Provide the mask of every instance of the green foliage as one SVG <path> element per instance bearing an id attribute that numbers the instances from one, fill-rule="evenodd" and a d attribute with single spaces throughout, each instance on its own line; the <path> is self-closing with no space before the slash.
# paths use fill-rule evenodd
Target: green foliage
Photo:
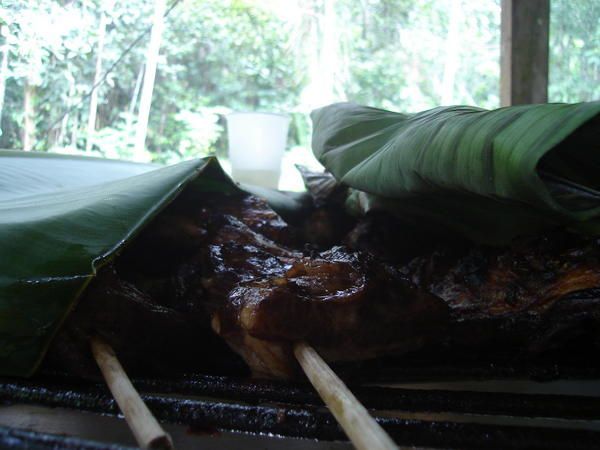
<path id="1" fill-rule="evenodd" d="M 118 121 L 115 121 L 113 126 L 104 127 L 94 133 L 93 137 L 95 146 L 92 150 L 96 156 L 115 159 L 135 160 L 134 153 L 135 122 L 133 117 L 127 114 L 123 114 Z M 151 156 L 147 151 L 142 155 L 138 155 L 139 162 L 147 162 L 151 160 Z"/>
<path id="2" fill-rule="evenodd" d="M 222 2 L 196 0 L 182 3 L 174 9 L 166 24 L 155 88 L 147 142 L 150 158 L 159 162 L 168 162 L 205 155 L 223 147 L 223 115 L 230 110 L 291 110 L 300 88 L 294 56 L 280 44 L 283 23 L 267 11 L 240 0 Z M 1 9 L 3 20 L 9 23 L 12 40 L 7 108 L 3 118 L 1 148 L 20 147 L 19 129 L 22 123 L 23 88 L 26 77 L 37 86 L 36 115 L 38 147 L 44 149 L 69 145 L 72 151 L 85 145 L 88 101 L 84 101 L 61 121 L 62 114 L 89 91 L 94 76 L 97 26 L 105 3 L 99 1 L 86 3 L 72 2 L 65 6 L 50 0 L 14 0 Z M 132 92 L 145 58 L 146 39 L 128 55 L 99 88 L 100 100 L 93 152 L 97 155 L 131 157 L 132 121 L 125 118 L 131 110 Z M 150 23 L 152 2 L 116 2 L 109 15 L 104 56 L 104 68 L 108 67 Z M 60 26 L 51 29 L 34 23 L 55 23 Z"/>
<path id="3" fill-rule="evenodd" d="M 568 0 L 552 0 L 551 4 L 549 82 L 549 100 L 557 102 L 570 102 L 600 99 L 600 3 L 596 0 L 579 0 L 575 2 Z"/>
<path id="4" fill-rule="evenodd" d="M 345 87 L 348 100 L 380 107 L 411 111 L 429 108 L 443 104 L 445 100 L 452 104 L 473 104 L 484 107 L 498 107 L 500 15 L 499 2 L 494 0 L 482 2 L 426 0 L 411 1 L 405 0 L 380 0 L 364 2 L 339 2 L 338 13 L 345 26 L 343 40 L 349 58 Z M 443 84 L 446 68 L 453 68 L 448 86 Z M 453 30 L 450 25 L 452 11 L 456 12 L 456 26 Z"/>
<path id="5" fill-rule="evenodd" d="M 166 59 L 159 71 L 156 88 L 157 97 L 152 107 L 161 113 L 152 115 L 150 131 L 150 149 L 160 154 L 167 148 L 176 154 L 159 156 L 161 161 L 170 161 L 177 158 L 207 154 L 210 146 L 224 150 L 224 141 L 217 142 L 224 128 L 222 116 L 230 110 L 271 110 L 290 111 L 296 101 L 299 88 L 296 65 L 292 54 L 281 45 L 281 34 L 286 25 L 276 17 L 260 8 L 239 0 L 226 1 L 216 0 L 196 0 L 182 3 L 174 12 L 165 33 L 163 48 Z M 172 130 L 167 141 L 163 140 L 154 132 L 164 135 L 163 130 Z M 209 127 L 200 131 L 201 126 Z"/>
<path id="6" fill-rule="evenodd" d="M 223 127 L 219 122 L 219 114 L 215 112 L 210 108 L 202 108 L 195 112 L 187 110 L 180 111 L 169 120 L 166 129 L 173 128 L 172 132 L 167 133 L 168 136 L 175 136 L 176 140 L 179 144 L 175 153 L 165 153 L 166 158 L 162 159 L 156 158 L 156 161 L 167 163 L 173 163 L 183 159 L 214 154 L 215 150 L 215 145 L 223 131 Z M 163 145 L 167 148 L 170 143 L 166 138 Z"/>
<path id="7" fill-rule="evenodd" d="M 444 104 L 471 104 L 489 108 L 498 106 L 500 0 L 286 0 L 182 0 L 166 19 L 150 116 L 146 154 L 133 155 L 131 147 L 132 129 L 139 99 L 134 90 L 146 57 L 148 34 L 121 62 L 98 89 L 99 101 L 93 154 L 167 162 L 215 153 L 221 155 L 226 153 L 225 115 L 232 110 L 261 110 L 282 111 L 292 113 L 289 147 L 307 146 L 310 134 L 309 111 L 324 104 L 346 100 L 401 111 L 416 111 Z M 153 2 L 138 0 L 115 2 L 111 10 L 102 0 L 4 0 L 0 8 L 0 46 L 9 45 L 9 64 L 4 105 L 1 120 L 0 148 L 21 148 L 24 93 L 25 84 L 35 85 L 36 150 L 62 149 L 77 152 L 85 149 L 89 99 L 84 99 L 93 83 L 97 53 L 98 27 L 102 13 L 109 16 L 102 64 L 106 70 L 142 32 L 151 25 Z M 589 100 L 600 96 L 599 29 L 600 11 L 596 1 L 552 0 L 550 99 L 557 101 Z"/>
<path id="8" fill-rule="evenodd" d="M 274 108 L 288 110 L 293 107 L 298 87 L 296 64 L 292 54 L 281 45 L 287 24 L 260 8 L 239 0 L 226 1 L 218 0 L 195 0 L 182 3 L 165 35 L 165 52 L 168 56 L 169 68 L 165 75 L 177 81 L 184 96 L 190 90 L 195 91 L 204 104 L 225 105 L 232 109 L 257 109 Z"/>

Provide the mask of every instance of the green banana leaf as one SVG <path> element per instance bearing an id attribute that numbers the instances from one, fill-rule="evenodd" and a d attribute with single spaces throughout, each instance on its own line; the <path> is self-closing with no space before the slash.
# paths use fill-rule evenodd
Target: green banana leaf
<path id="1" fill-rule="evenodd" d="M 526 105 L 490 110 L 463 106 L 441 107 L 415 114 L 404 114 L 348 103 L 338 103 L 313 111 L 313 150 L 318 160 L 340 181 L 355 190 L 348 199 L 349 207 L 363 211 L 372 208 L 384 208 L 392 211 L 414 226 L 451 230 L 483 243 L 502 244 L 518 235 L 556 226 L 566 226 L 577 231 L 600 234 L 600 101 L 591 103 Z"/>
<path id="2" fill-rule="evenodd" d="M 55 334 L 98 269 L 116 256 L 122 248 L 170 202 L 185 190 L 193 201 L 195 193 L 206 192 L 234 193 L 242 191 L 227 176 L 214 158 L 189 161 L 165 168 L 119 161 L 38 153 L 0 151 L 0 375 L 29 376 L 36 370 Z M 297 198 L 290 199 L 284 193 L 275 193 L 262 189 L 260 194 L 274 202 L 284 213 L 292 213 L 304 202 Z"/>

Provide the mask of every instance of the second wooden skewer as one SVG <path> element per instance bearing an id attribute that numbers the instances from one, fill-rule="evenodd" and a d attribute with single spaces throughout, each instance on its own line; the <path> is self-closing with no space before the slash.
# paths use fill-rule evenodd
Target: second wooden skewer
<path id="1" fill-rule="evenodd" d="M 354 445 L 359 450 L 399 450 L 396 445 L 389 436 L 373 418 L 342 381 L 312 347 L 303 342 L 295 343 L 294 352 L 296 358 L 310 381 Z"/>

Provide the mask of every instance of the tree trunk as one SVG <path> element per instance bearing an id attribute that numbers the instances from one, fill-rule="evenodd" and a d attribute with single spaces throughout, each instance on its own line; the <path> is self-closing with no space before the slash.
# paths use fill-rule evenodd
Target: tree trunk
<path id="1" fill-rule="evenodd" d="M 341 51 L 340 38 L 342 31 L 336 13 L 336 0 L 320 0 L 318 4 L 322 7 L 318 8 L 319 12 L 312 24 L 311 35 L 307 38 L 311 41 L 308 47 L 312 49 L 309 61 L 308 83 L 301 93 L 301 102 L 304 108 L 311 109 L 345 99 L 343 83 L 346 77 L 346 69 Z"/>
<path id="2" fill-rule="evenodd" d="M 155 0 L 155 6 L 153 24 L 146 60 L 146 66 L 143 85 L 141 94 L 135 141 L 134 146 L 134 155 L 140 155 L 144 152 L 150 110 L 154 85 L 161 40 L 164 23 L 163 17 L 165 13 L 166 5 L 166 0 Z"/>
<path id="3" fill-rule="evenodd" d="M 139 71 L 137 76 L 136 81 L 129 108 L 129 115 L 133 117 L 137 103 L 143 78 L 145 65 L 144 67 L 143 63 Z"/>
<path id="4" fill-rule="evenodd" d="M 8 43 L 5 42 L 0 51 L 0 58 L 2 58 L 0 62 L 0 130 L 1 132 L 2 120 L 2 116 L 4 103 L 5 93 L 5 88 L 8 69 L 9 54 L 8 47 Z M 2 28 L 0 26 L 0 31 Z"/>
<path id="5" fill-rule="evenodd" d="M 107 13 L 102 11 L 99 24 L 98 33 L 98 43 L 96 63 L 95 74 L 93 84 L 95 86 L 99 83 L 102 71 L 102 63 L 105 37 L 107 21 Z M 86 151 L 91 151 L 93 144 L 93 136 L 95 131 L 98 100 L 98 88 L 99 87 L 94 87 L 90 96 L 90 106 L 88 118 L 86 142 Z M 111 3 L 107 8 L 107 12 L 111 10 L 112 8 L 112 1 Z"/>
<path id="6" fill-rule="evenodd" d="M 36 88 L 36 86 L 30 83 L 26 77 L 24 88 L 24 115 L 23 138 L 22 136 L 23 144 L 23 150 L 28 151 L 33 148 L 35 140 L 35 108 L 34 103 Z"/>
<path id="7" fill-rule="evenodd" d="M 454 91 L 455 79 L 459 64 L 459 26 L 462 19 L 462 1 L 450 2 L 450 14 L 448 32 L 446 43 L 444 69 L 440 92 L 441 105 L 449 105 L 454 103 Z"/>
<path id="8" fill-rule="evenodd" d="M 321 71 L 322 93 L 325 97 L 322 99 L 329 103 L 333 103 L 336 99 L 336 75 L 339 68 L 339 36 L 337 28 L 337 18 L 335 12 L 335 0 L 326 0 L 324 3 L 324 11 L 322 19 L 322 46 L 320 50 L 321 62 L 320 60 Z"/>
<path id="9" fill-rule="evenodd" d="M 70 145 L 73 149 L 77 149 L 78 136 L 79 130 L 79 116 L 77 112 L 76 111 L 73 115 L 73 121 L 71 127 L 71 132 Z"/>
<path id="10" fill-rule="evenodd" d="M 70 108 L 74 106 L 75 90 L 75 80 L 73 76 L 69 71 L 65 75 L 68 81 L 69 87 L 67 105 L 67 111 L 62 120 L 61 121 L 61 125 L 59 133 L 57 140 L 59 146 L 65 145 L 66 141 L 66 136 L 68 131 L 68 127 L 70 116 Z"/>
<path id="11" fill-rule="evenodd" d="M 131 137 L 133 133 L 133 120 L 135 112 L 135 109 L 140 91 L 144 72 L 144 67 L 143 63 L 138 73 L 131 100 L 129 107 L 128 113 L 126 119 L 126 129 L 128 142 Z"/>

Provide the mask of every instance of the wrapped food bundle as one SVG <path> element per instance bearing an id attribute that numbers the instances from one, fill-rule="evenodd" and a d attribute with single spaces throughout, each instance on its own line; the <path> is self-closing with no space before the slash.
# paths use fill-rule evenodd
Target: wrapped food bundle
<path id="1" fill-rule="evenodd" d="M 531 105 L 489 111 L 464 107 L 439 108 L 410 116 L 342 102 L 314 111 L 313 151 L 329 173 L 304 173 L 308 194 L 296 195 L 233 184 L 213 157 L 166 167 L 39 153 L 1 152 L 0 157 L 0 374 L 28 376 L 41 367 L 89 376 L 95 368 L 87 347 L 90 336 L 99 335 L 111 345 L 134 372 L 168 373 L 200 370 L 221 373 L 250 369 L 255 375 L 288 378 L 299 372 L 292 352 L 293 342 L 308 341 L 328 362 L 341 364 L 392 356 L 440 361 L 509 360 L 580 361 L 598 350 L 600 310 L 600 194 L 600 103 Z"/>

